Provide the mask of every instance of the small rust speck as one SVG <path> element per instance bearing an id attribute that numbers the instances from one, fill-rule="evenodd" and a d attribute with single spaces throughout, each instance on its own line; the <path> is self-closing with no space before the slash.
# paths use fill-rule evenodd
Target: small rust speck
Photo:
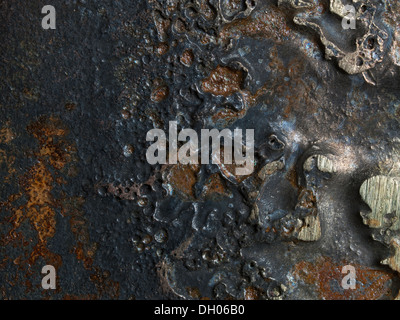
<path id="1" fill-rule="evenodd" d="M 193 189 L 195 184 L 197 181 L 197 174 L 200 168 L 198 165 L 185 165 L 179 164 L 175 166 L 172 166 L 167 178 L 167 183 L 179 194 L 186 198 L 190 199 L 194 199 L 195 197 Z"/>
<path id="2" fill-rule="evenodd" d="M 157 54 L 161 56 L 167 53 L 169 49 L 169 47 L 167 43 L 163 42 L 161 43 L 159 43 L 156 49 Z"/>
<path id="3" fill-rule="evenodd" d="M 244 295 L 244 299 L 247 300 L 259 300 L 260 296 L 260 293 L 258 289 L 254 287 L 247 287 L 245 290 Z"/>
<path id="4" fill-rule="evenodd" d="M 169 94 L 169 89 L 166 85 L 163 85 L 156 87 L 151 94 L 151 100 L 154 102 L 158 103 L 166 99 Z"/>
<path id="5" fill-rule="evenodd" d="M 195 299 L 199 299 L 201 298 L 201 294 L 198 288 L 194 287 L 187 287 L 186 289 L 188 293 L 191 297 Z"/>
<path id="6" fill-rule="evenodd" d="M 357 264 L 351 264 L 355 267 L 357 276 L 357 285 L 355 290 L 347 290 L 339 291 L 335 289 L 338 285 L 340 287 L 343 276 L 341 272 L 343 266 L 349 264 L 346 262 L 338 263 L 334 263 L 330 257 L 320 257 L 314 262 L 303 261 L 296 264 L 293 273 L 297 279 L 300 279 L 307 284 L 314 285 L 321 299 L 328 300 L 374 300 L 379 299 L 386 295 L 390 294 L 389 284 L 394 275 L 390 273 L 383 271 L 371 269 Z"/>
<path id="7" fill-rule="evenodd" d="M 76 104 L 71 102 L 65 104 L 65 109 L 69 111 L 72 111 L 76 109 Z"/>
<path id="8" fill-rule="evenodd" d="M 188 49 L 183 52 L 183 53 L 180 60 L 182 64 L 186 66 L 186 67 L 190 67 L 193 63 L 194 57 L 193 51 L 190 49 Z"/>

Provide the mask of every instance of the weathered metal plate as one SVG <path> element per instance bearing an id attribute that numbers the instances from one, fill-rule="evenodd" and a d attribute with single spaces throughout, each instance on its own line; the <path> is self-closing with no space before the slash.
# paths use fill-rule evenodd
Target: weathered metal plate
<path id="1" fill-rule="evenodd" d="M 42 29 L 42 1 L 1 0 L 0 9 L 0 299 L 396 299 L 400 286 L 400 197 L 400 120 L 400 3 L 395 0 L 122 0 L 116 1 L 50 0 L 56 11 L 56 29 Z M 202 129 L 254 129 L 254 170 L 248 175 L 237 175 L 235 164 L 149 164 L 145 154 L 152 142 L 145 141 L 148 131 L 155 128 L 168 132 L 170 121 L 177 121 L 178 129 L 192 128 L 200 135 Z M 44 265 L 56 268 L 56 289 L 42 287 Z M 343 29 L 344 5 L 354 6 L 356 29 Z M 355 268 L 355 289 L 343 287 L 347 266 Z"/>

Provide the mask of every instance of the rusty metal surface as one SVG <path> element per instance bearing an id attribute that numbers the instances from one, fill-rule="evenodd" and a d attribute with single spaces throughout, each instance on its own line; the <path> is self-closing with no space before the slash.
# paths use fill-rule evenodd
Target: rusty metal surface
<path id="1" fill-rule="evenodd" d="M 41 26 L 41 1 L 0 0 L 0 299 L 394 299 L 399 293 L 400 251 L 398 211 L 381 212 L 371 199 L 376 196 L 383 203 L 398 197 L 397 180 L 400 175 L 399 157 L 400 55 L 400 6 L 396 0 L 342 1 L 354 5 L 359 15 L 356 30 L 343 30 L 336 6 L 340 0 L 123 0 L 117 1 L 51 0 L 58 13 L 56 30 L 44 30 Z M 255 170 L 250 176 L 236 176 L 233 165 L 150 165 L 146 160 L 146 133 L 155 127 L 168 131 L 168 121 L 177 121 L 180 128 L 255 129 Z M 353 265 L 357 275 L 357 289 L 347 291 L 340 286 L 344 265 Z M 45 290 L 41 287 L 43 265 L 53 265 L 57 272 L 57 289 Z M 377 175 L 394 185 L 391 193 L 363 182 Z"/>

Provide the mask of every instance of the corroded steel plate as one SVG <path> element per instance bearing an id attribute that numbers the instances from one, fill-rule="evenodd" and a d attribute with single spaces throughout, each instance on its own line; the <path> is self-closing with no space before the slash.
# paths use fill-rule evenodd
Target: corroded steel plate
<path id="1" fill-rule="evenodd" d="M 125 0 L 114 1 L 50 0 L 56 20 L 40 1 L 2 0 L 0 6 L 0 299 L 397 299 L 400 287 L 400 3 L 395 0 Z M 172 151 L 171 123 L 176 123 L 177 134 L 187 128 L 200 137 L 204 129 L 254 131 L 254 140 L 241 151 L 254 149 L 251 171 L 240 175 L 240 162 L 228 162 L 226 154 L 216 163 L 150 163 L 147 153 L 153 142 L 145 138 L 153 128 L 165 132 L 165 151 Z M 229 139 L 221 141 L 221 150 L 229 150 Z M 204 150 L 200 141 L 193 150 Z M 180 149 L 186 140 L 176 143 Z"/>

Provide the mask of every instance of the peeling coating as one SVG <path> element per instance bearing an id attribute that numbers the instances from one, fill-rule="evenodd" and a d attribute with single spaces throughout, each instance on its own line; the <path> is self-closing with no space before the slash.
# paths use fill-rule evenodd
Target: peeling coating
<path id="1" fill-rule="evenodd" d="M 372 211 L 371 213 L 366 215 L 364 222 L 374 228 L 388 228 L 392 230 L 399 230 L 400 226 L 400 207 L 400 200 L 399 179 L 394 177 L 376 176 L 365 181 L 360 188 L 360 193 L 363 199 L 370 207 Z M 393 217 L 389 217 L 390 213 L 394 215 Z"/>

